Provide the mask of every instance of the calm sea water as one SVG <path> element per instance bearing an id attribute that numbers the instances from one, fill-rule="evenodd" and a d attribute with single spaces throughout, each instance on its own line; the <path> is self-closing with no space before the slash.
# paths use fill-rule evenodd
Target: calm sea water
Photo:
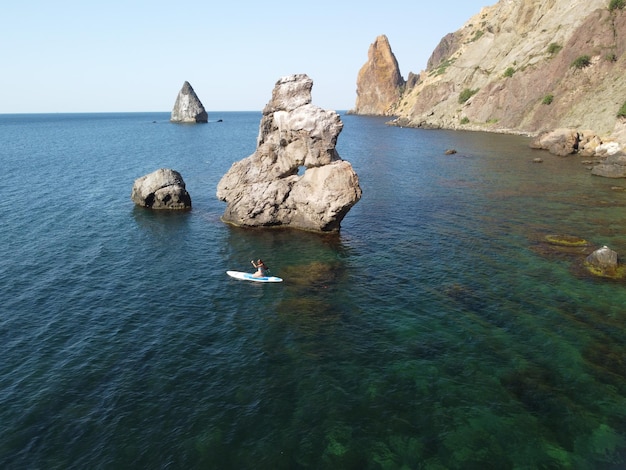
<path id="1" fill-rule="evenodd" d="M 236 229 L 219 221 L 225 207 L 215 196 L 217 183 L 232 163 L 253 153 L 261 113 L 211 113 L 208 125 L 174 125 L 166 113 L 148 114 L 0 115 L 0 218 L 2 239 L 0 245 L 0 467 L 4 469 L 306 469 L 410 469 L 531 468 L 615 469 L 626 466 L 626 283 L 589 278 L 579 268 L 584 250 L 562 251 L 545 243 L 546 235 L 575 235 L 626 254 L 626 182 L 592 177 L 578 157 L 560 158 L 530 150 L 525 137 L 387 127 L 384 119 L 345 115 L 337 150 L 358 172 L 364 196 L 344 220 L 340 235 Z M 155 213 L 134 207 L 129 196 L 135 179 L 164 166 L 181 172 L 194 203 L 192 212 L 171 214 Z M 283 284 L 263 285 L 231 280 L 225 270 L 251 270 L 250 259 L 262 257 Z M 545 163 L 530 163 L 539 154 Z"/>

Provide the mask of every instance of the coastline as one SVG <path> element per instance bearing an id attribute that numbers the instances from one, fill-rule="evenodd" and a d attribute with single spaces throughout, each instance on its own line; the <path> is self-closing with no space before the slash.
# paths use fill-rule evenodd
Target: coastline
<path id="1" fill-rule="evenodd" d="M 396 116 L 385 124 L 392 126 L 412 128 L 431 129 L 437 129 L 459 131 L 484 132 L 511 135 L 516 135 L 530 137 L 536 137 L 542 133 L 538 131 L 534 132 L 507 128 L 495 128 L 491 127 L 487 128 L 482 126 L 468 124 L 464 125 L 452 125 L 448 126 L 440 124 L 431 123 L 423 121 L 415 125 L 410 119 Z"/>

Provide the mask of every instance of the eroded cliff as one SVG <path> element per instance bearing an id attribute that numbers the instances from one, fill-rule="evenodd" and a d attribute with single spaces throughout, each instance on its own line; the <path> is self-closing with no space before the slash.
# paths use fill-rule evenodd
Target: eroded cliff
<path id="1" fill-rule="evenodd" d="M 473 17 L 459 30 L 445 36 L 432 54 L 425 71 L 421 72 L 414 86 L 408 87 L 385 114 L 398 116 L 394 124 L 406 126 L 478 130 L 535 134 L 555 128 L 573 128 L 592 129 L 601 136 L 624 140 L 624 122 L 617 116 L 626 99 L 626 11 L 607 0 L 501 0 Z"/>

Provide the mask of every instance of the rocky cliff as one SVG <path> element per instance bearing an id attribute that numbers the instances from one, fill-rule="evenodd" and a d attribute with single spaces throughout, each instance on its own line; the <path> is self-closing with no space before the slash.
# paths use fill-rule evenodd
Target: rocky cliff
<path id="1" fill-rule="evenodd" d="M 188 123 L 208 123 L 208 115 L 203 105 L 195 92 L 189 82 L 185 81 L 181 89 L 178 94 L 172 111 L 170 120 L 173 122 Z"/>
<path id="2" fill-rule="evenodd" d="M 395 124 L 404 126 L 461 129 L 534 134 L 557 128 L 591 129 L 604 138 L 626 141 L 626 128 L 620 111 L 626 100 L 626 11 L 617 0 L 501 0 L 473 17 L 459 30 L 444 37 L 432 54 L 425 70 L 419 76 L 383 114 L 397 116 Z M 363 92 L 357 97 L 357 112 L 368 107 L 358 99 L 367 93 Z"/>

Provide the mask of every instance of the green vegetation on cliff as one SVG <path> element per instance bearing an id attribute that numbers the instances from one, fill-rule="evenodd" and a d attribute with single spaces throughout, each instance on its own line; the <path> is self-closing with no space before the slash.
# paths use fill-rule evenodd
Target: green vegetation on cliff
<path id="1" fill-rule="evenodd" d="M 582 69 L 588 67 L 591 63 L 591 59 L 589 55 L 581 55 L 572 62 L 572 67 L 574 67 L 578 69 Z"/>
<path id="2" fill-rule="evenodd" d="M 471 90 L 473 89 L 466 88 L 460 93 L 459 98 L 458 100 L 460 104 L 462 104 L 466 102 L 474 95 L 480 90 L 476 89 Z"/>
<path id="3" fill-rule="evenodd" d="M 515 69 L 512 67 L 508 67 L 503 74 L 504 77 L 508 78 L 512 77 L 515 72 Z"/>
<path id="4" fill-rule="evenodd" d="M 562 47 L 560 44 L 552 42 L 548 47 L 548 49 L 547 49 L 549 54 L 553 55 L 559 52 L 562 48 Z"/>
<path id="5" fill-rule="evenodd" d="M 443 75 L 446 71 L 448 67 L 454 63 L 456 59 L 454 58 L 449 58 L 451 59 L 447 59 L 437 67 L 437 68 L 430 72 L 430 76 L 434 76 Z"/>

